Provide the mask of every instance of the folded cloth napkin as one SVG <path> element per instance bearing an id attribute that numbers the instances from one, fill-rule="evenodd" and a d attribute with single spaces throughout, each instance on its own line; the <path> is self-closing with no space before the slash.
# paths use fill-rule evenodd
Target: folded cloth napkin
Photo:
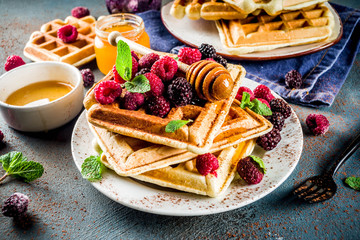
<path id="1" fill-rule="evenodd" d="M 343 35 L 340 41 L 330 48 L 311 54 L 293 58 L 279 60 L 265 61 L 230 61 L 233 63 L 239 63 L 243 65 L 247 72 L 247 77 L 262 84 L 266 85 L 290 102 L 297 104 L 314 107 L 330 106 L 344 83 L 351 68 L 360 45 L 360 10 L 350 8 L 336 4 L 332 4 L 342 20 L 343 28 Z M 183 45 L 168 32 L 161 21 L 160 12 L 156 11 L 149 11 L 139 14 L 144 19 L 146 30 L 150 37 L 152 49 L 167 52 L 178 49 Z M 284 78 L 286 73 L 293 69 L 298 71 L 302 74 L 304 82 L 301 89 L 295 89 L 291 90 L 285 86 Z"/>

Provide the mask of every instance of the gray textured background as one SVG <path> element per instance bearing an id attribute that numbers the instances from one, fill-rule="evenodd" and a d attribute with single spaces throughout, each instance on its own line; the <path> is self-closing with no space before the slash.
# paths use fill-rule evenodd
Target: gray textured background
<path id="1" fill-rule="evenodd" d="M 289 196 L 290 191 L 299 183 L 309 176 L 319 173 L 328 166 L 360 128 L 359 116 L 360 108 L 360 56 L 359 53 L 348 77 L 332 107 L 318 110 L 292 105 L 304 127 L 304 149 L 299 164 L 289 178 L 279 188 L 263 199 L 240 209 L 220 214 L 197 217 L 166 217 L 136 211 L 112 201 L 93 188 L 90 183 L 82 179 L 72 159 L 70 147 L 71 132 L 76 119 L 61 128 L 45 133 L 32 134 L 19 132 L 8 128 L 0 117 L 0 129 L 5 133 L 6 145 L 0 148 L 0 155 L 15 149 L 21 151 L 30 159 L 41 162 L 45 168 L 45 175 L 31 184 L 8 178 L 0 187 L 0 201 L 3 201 L 14 192 L 18 191 L 27 194 L 31 200 L 30 209 L 32 225 L 25 228 L 14 224 L 11 219 L 0 215 L 0 239 L 176 239 L 331 239 L 359 239 L 360 233 L 359 226 L 360 218 L 359 193 L 345 186 L 342 181 L 348 176 L 360 176 L 360 150 L 340 169 L 336 177 L 339 188 L 337 196 L 326 202 L 313 205 L 305 204 Z M 95 17 L 107 14 L 104 1 L 91 0 L 53 1 L 0 1 L 0 65 L 3 66 L 8 55 L 16 54 L 23 57 L 22 50 L 31 33 L 36 30 L 44 23 L 56 18 L 64 19 L 75 6 L 87 6 Z M 324 114 L 330 120 L 331 126 L 329 131 L 325 136 L 313 137 L 303 123 L 307 115 L 314 112 Z M 360 8 L 360 2 L 356 0 L 334 1 L 355 8 Z M 97 81 L 104 76 L 98 71 L 94 61 L 86 66 L 94 70 Z M 0 74 L 4 73 L 3 67 L 0 68 Z"/>

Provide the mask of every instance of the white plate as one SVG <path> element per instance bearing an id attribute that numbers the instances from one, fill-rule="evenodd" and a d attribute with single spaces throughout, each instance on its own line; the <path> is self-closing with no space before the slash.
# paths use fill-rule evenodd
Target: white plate
<path id="1" fill-rule="evenodd" d="M 280 59 L 304 55 L 319 51 L 335 44 L 339 41 L 342 35 L 342 24 L 340 18 L 337 13 L 327 1 L 325 4 L 333 14 L 335 19 L 335 23 L 333 32 L 329 39 L 322 42 L 296 46 L 280 48 L 269 51 L 257 52 L 240 55 L 232 55 L 225 50 L 222 45 L 220 39 L 219 34 L 214 21 L 208 21 L 201 19 L 195 21 L 190 19 L 186 16 L 182 19 L 177 19 L 169 14 L 172 3 L 172 1 L 161 8 L 161 17 L 165 26 L 173 36 L 183 43 L 193 47 L 198 47 L 203 43 L 207 43 L 213 45 L 219 54 L 231 59 L 240 60 L 263 60 Z"/>
<path id="2" fill-rule="evenodd" d="M 212 198 L 160 187 L 117 175 L 112 170 L 108 170 L 104 173 L 102 181 L 90 183 L 102 193 L 113 200 L 128 207 L 147 212 L 164 215 L 179 216 L 189 216 L 213 214 L 227 211 L 239 208 L 251 203 L 265 196 L 274 190 L 284 182 L 292 172 L 297 164 L 301 154 L 303 143 L 302 129 L 299 120 L 294 112 L 286 121 L 283 129 L 281 132 L 282 139 L 278 146 L 271 151 L 267 152 L 257 146 L 254 151 L 253 154 L 263 158 L 267 171 L 261 183 L 254 185 L 247 185 L 241 180 L 234 181 L 223 195 L 216 198 Z M 84 111 L 79 118 L 74 128 L 71 145 L 72 147 L 72 154 L 77 167 L 81 172 L 81 165 L 84 159 L 91 155 L 96 154 L 92 144 L 93 138 L 87 123 Z M 244 79 L 243 85 L 253 89 L 259 84 L 249 79 Z M 278 97 L 273 91 L 274 97 Z"/>

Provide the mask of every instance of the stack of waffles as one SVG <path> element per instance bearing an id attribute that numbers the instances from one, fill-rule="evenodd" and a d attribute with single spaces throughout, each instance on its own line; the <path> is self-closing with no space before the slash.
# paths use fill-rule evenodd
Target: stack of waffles
<path id="1" fill-rule="evenodd" d="M 282 47 L 299 45 L 323 41 L 327 39 L 331 36 L 334 26 L 334 16 L 324 2 L 326 0 L 229 0 L 219 1 L 213 0 L 207 1 L 191 0 L 193 1 L 177 0 L 172 4 L 171 13 L 175 18 L 181 18 L 186 15 L 191 19 L 195 20 L 201 18 L 208 20 L 214 20 L 219 33 L 220 39 L 223 46 L 230 54 L 239 55 L 259 51 L 265 51 Z"/>
<path id="2" fill-rule="evenodd" d="M 72 16 L 69 16 L 63 21 L 59 19 L 54 20 L 42 25 L 40 31 L 36 31 L 32 33 L 24 49 L 24 55 L 28 58 L 34 61 L 55 61 L 67 63 L 77 67 L 85 64 L 95 59 L 94 41 L 95 37 L 95 18 L 91 16 L 87 16 L 79 19 Z M 71 25 L 77 28 L 78 34 L 77 41 L 70 43 L 64 43 L 57 35 L 57 30 L 66 25 Z"/>
<path id="3" fill-rule="evenodd" d="M 235 176 L 237 163 L 240 159 L 251 154 L 254 147 L 256 138 L 272 130 L 272 124 L 263 117 L 247 109 L 240 108 L 240 103 L 234 98 L 245 75 L 245 69 L 238 65 L 229 65 L 227 70 L 233 81 L 228 98 L 220 100 L 208 101 L 203 105 L 189 105 L 172 108 L 165 118 L 147 114 L 143 108 L 136 110 L 122 109 L 118 102 L 107 105 L 103 105 L 97 102 L 94 93 L 95 86 L 89 90 L 84 100 L 84 105 L 87 112 L 86 116 L 91 130 L 98 144 L 102 150 L 101 160 L 108 168 L 112 169 L 120 176 L 135 178 L 147 182 L 188 192 L 214 197 L 224 193 Z M 218 157 L 219 165 L 216 176 L 212 174 L 202 175 L 198 172 L 194 161 L 198 154 L 211 153 Z M 193 120 L 171 134 L 164 129 L 171 120 Z M 99 82 L 115 80 L 112 71 Z M 177 75 L 184 76 L 185 72 L 178 71 Z"/>

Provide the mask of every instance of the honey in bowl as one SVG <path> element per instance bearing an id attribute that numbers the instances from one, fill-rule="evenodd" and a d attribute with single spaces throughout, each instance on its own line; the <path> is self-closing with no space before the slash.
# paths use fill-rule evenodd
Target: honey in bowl
<path id="1" fill-rule="evenodd" d="M 53 101 L 62 97 L 69 93 L 74 87 L 71 84 L 60 81 L 53 80 L 38 82 L 26 86 L 17 90 L 9 95 L 9 97 L 4 102 L 11 105 L 20 106 L 31 106 L 40 105 L 49 102 Z"/>

